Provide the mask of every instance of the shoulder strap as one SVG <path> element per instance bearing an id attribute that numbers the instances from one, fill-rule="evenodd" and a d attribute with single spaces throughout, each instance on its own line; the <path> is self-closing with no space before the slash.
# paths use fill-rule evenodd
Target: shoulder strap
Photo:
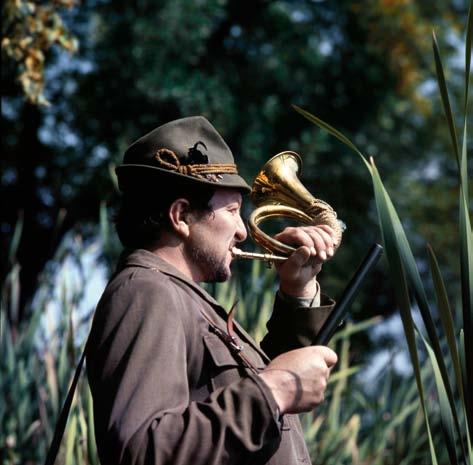
<path id="1" fill-rule="evenodd" d="M 210 330 L 220 338 L 228 348 L 232 354 L 236 357 L 241 364 L 250 370 L 255 374 L 259 374 L 259 370 L 255 366 L 243 352 L 243 347 L 239 342 L 233 331 L 233 317 L 237 302 L 236 301 L 228 315 L 227 324 L 227 332 L 223 331 L 203 309 L 199 306 L 200 313 L 209 325 Z"/>
<path id="2" fill-rule="evenodd" d="M 57 421 L 52 441 L 47 454 L 45 462 L 45 465 L 54 465 L 59 449 L 65 430 L 71 407 L 74 396 L 80 376 L 85 358 L 87 343 L 83 350 L 80 360 L 78 364 L 70 387 L 61 411 Z"/>

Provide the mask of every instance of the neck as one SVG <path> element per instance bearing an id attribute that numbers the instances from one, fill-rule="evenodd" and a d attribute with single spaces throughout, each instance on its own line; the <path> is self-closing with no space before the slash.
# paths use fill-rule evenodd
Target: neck
<path id="1" fill-rule="evenodd" d="M 182 243 L 178 245 L 165 245 L 149 250 L 153 253 L 173 266 L 190 279 L 196 282 L 199 282 L 199 275 L 197 271 L 190 261 L 186 257 L 184 250 L 183 244 Z"/>

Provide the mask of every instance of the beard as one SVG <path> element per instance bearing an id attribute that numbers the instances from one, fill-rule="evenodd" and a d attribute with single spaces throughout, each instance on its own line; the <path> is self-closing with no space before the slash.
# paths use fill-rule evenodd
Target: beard
<path id="1" fill-rule="evenodd" d="M 230 277 L 231 273 L 226 263 L 226 256 L 218 257 L 215 251 L 197 244 L 190 244 L 188 247 L 188 254 L 192 261 L 192 263 L 198 263 L 203 276 L 202 278 L 202 282 L 211 283 L 227 281 Z"/>

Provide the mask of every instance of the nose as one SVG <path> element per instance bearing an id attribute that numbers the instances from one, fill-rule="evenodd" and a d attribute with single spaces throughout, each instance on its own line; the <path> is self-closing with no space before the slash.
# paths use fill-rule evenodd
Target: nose
<path id="1" fill-rule="evenodd" d="M 247 237 L 247 231 L 244 223 L 240 215 L 238 215 L 237 227 L 235 233 L 235 238 L 236 242 L 240 242 L 244 241 Z"/>

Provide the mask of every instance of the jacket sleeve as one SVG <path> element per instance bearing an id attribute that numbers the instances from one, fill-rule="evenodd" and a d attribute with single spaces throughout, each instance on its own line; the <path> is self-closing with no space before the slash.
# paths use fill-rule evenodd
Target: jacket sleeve
<path id="1" fill-rule="evenodd" d="M 316 337 L 323 324 L 332 310 L 335 303 L 333 300 L 322 294 L 321 299 L 320 306 L 314 307 L 302 305 L 297 303 L 297 299 L 285 299 L 279 291 L 276 295 L 273 312 L 271 317 L 267 324 L 268 332 L 261 342 L 261 347 L 270 358 L 272 359 L 284 352 L 303 347 L 313 345 Z"/>
<path id="2" fill-rule="evenodd" d="M 94 400 L 94 411 L 97 441 L 101 464 L 162 464 L 185 465 L 245 463 L 244 456 L 259 451 L 263 446 L 280 441 L 280 428 L 276 416 L 277 406 L 267 386 L 256 376 L 251 375 L 212 393 L 209 398 L 201 402 L 190 402 L 187 371 L 187 354 L 192 350 L 186 337 L 186 329 L 176 308 L 182 304 L 178 294 L 169 291 L 169 287 L 144 280 L 139 283 L 139 291 L 133 290 L 128 282 L 102 299 L 95 317 L 87 357 L 87 369 Z"/>

